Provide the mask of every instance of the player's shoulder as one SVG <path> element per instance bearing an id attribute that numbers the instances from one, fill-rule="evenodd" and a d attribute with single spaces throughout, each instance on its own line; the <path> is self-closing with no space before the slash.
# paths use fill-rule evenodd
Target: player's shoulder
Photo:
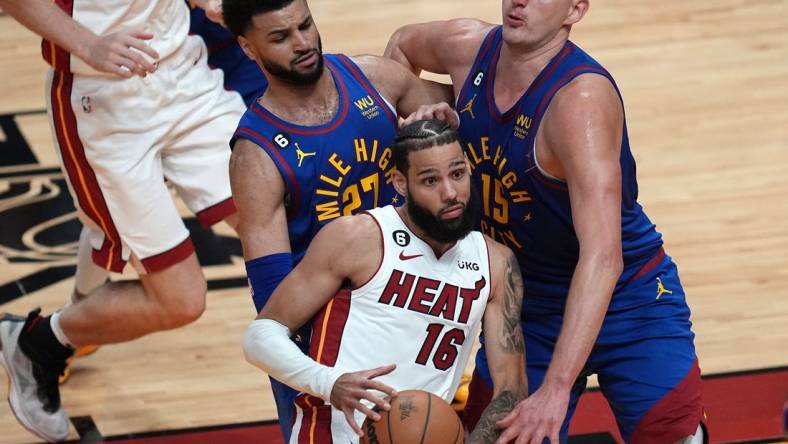
<path id="1" fill-rule="evenodd" d="M 361 71 L 368 75 L 370 70 L 376 70 L 385 68 L 390 62 L 395 63 L 393 60 L 380 56 L 369 54 L 356 54 L 358 55 L 347 56 Z"/>
<path id="2" fill-rule="evenodd" d="M 340 271 L 357 283 L 367 281 L 369 277 L 364 273 L 374 273 L 370 264 L 379 264 L 382 253 L 380 240 L 382 236 L 378 227 L 372 216 L 365 213 L 361 213 L 356 215 L 339 217 L 321 228 L 309 248 L 320 261 L 329 262 L 332 269 Z M 359 273 L 365 276 L 359 278 Z"/>
<path id="3" fill-rule="evenodd" d="M 257 169 L 271 165 L 272 166 L 273 162 L 263 148 L 256 142 L 247 138 L 237 138 L 232 145 L 232 150 L 230 162 L 230 170 L 241 170 L 245 171 Z"/>
<path id="4" fill-rule="evenodd" d="M 444 22 L 444 31 L 447 39 L 462 43 L 463 42 L 470 43 L 479 42 L 485 38 L 493 28 L 495 28 L 497 25 L 477 19 L 469 18 L 458 18 L 448 20 Z"/>
<path id="5" fill-rule="evenodd" d="M 386 80 L 391 81 L 401 79 L 405 76 L 414 76 L 406 68 L 399 63 L 391 59 L 377 55 L 367 54 L 354 55 L 349 57 L 369 80 L 374 82 Z"/>
<path id="6" fill-rule="evenodd" d="M 507 258 L 513 254 L 512 250 L 507 247 L 486 234 L 482 234 L 488 250 L 490 258 L 503 259 Z"/>
<path id="7" fill-rule="evenodd" d="M 558 91 L 553 101 L 558 106 L 569 105 L 568 108 L 573 108 L 577 105 L 587 104 L 600 106 L 601 105 L 614 105 L 619 103 L 620 99 L 617 91 L 611 79 L 598 73 L 584 73 L 573 79 Z M 571 114 L 576 111 L 572 109 L 564 111 Z"/>
<path id="8" fill-rule="evenodd" d="M 380 230 L 377 223 L 372 215 L 368 213 L 359 213 L 359 214 L 347 216 L 342 216 L 332 221 L 322 228 L 319 233 L 320 236 L 331 243 L 340 242 L 345 245 L 352 244 L 366 245 L 371 240 L 380 236 Z"/>
<path id="9" fill-rule="evenodd" d="M 564 139 L 583 133 L 585 127 L 611 124 L 615 122 L 615 127 L 623 118 L 623 104 L 611 79 L 596 72 L 581 74 L 559 89 L 551 101 L 545 113 L 543 123 L 551 140 L 556 140 L 555 146 L 566 147 L 572 145 Z"/>
<path id="10" fill-rule="evenodd" d="M 483 234 L 487 248 L 489 257 L 491 275 L 502 272 L 505 270 L 507 262 L 516 264 L 517 260 L 512 250 L 508 247 L 504 245 L 485 234 Z"/>
<path id="11" fill-rule="evenodd" d="M 488 35 L 495 29 L 497 25 L 476 19 L 466 18 L 459 18 L 441 22 L 441 26 L 433 31 L 440 40 L 440 53 L 435 55 L 445 62 L 446 67 L 455 67 L 448 72 L 458 81 L 468 75 L 466 69 L 470 69 L 479 51 Z"/>

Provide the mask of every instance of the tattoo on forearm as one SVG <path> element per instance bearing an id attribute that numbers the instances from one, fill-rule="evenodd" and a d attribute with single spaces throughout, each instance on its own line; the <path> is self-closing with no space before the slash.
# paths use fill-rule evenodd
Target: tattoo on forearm
<path id="1" fill-rule="evenodd" d="M 502 430 L 497 427 L 496 422 L 502 419 L 512 411 L 519 400 L 517 396 L 512 392 L 507 390 L 501 393 L 491 401 L 487 408 L 483 411 L 479 421 L 470 436 L 467 442 L 470 444 L 494 443 L 500 434 Z"/>
<path id="2" fill-rule="evenodd" d="M 506 283 L 501 307 L 503 320 L 503 326 L 501 334 L 501 343 L 503 351 L 507 353 L 522 353 L 524 346 L 524 342 L 520 320 L 521 316 L 523 281 L 519 266 L 513 254 L 511 254 L 507 260 L 505 273 L 506 277 Z"/>

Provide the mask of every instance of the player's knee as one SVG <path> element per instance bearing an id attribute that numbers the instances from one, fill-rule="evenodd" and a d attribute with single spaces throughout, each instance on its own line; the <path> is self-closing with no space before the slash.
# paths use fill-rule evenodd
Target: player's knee
<path id="1" fill-rule="evenodd" d="M 193 283 L 186 288 L 179 290 L 169 292 L 159 296 L 160 320 L 164 329 L 177 328 L 195 321 L 205 312 L 207 285 L 204 279 Z"/>

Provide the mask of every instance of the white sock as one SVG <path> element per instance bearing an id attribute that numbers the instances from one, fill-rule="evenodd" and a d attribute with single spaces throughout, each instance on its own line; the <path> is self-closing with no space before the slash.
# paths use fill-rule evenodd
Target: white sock
<path id="1" fill-rule="evenodd" d="M 50 321 L 50 325 L 53 332 L 58 341 L 63 345 L 72 349 L 76 348 L 67 337 L 63 331 L 59 323 L 59 320 L 61 313 L 60 309 L 51 315 Z"/>
<path id="2" fill-rule="evenodd" d="M 101 267 L 95 264 L 92 259 L 92 247 L 89 241 L 89 229 L 83 226 L 80 236 L 77 257 L 77 266 L 75 278 L 75 290 L 82 295 L 87 295 L 100 286 L 108 279 L 109 272 Z"/>

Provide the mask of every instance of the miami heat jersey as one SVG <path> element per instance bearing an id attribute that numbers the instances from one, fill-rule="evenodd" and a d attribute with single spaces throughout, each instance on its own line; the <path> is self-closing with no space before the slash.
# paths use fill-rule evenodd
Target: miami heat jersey
<path id="1" fill-rule="evenodd" d="M 438 259 L 429 245 L 409 231 L 392 205 L 368 211 L 377 222 L 381 231 L 383 258 L 377 271 L 368 282 L 355 290 L 340 292 L 314 320 L 310 356 L 319 363 L 352 372 L 394 363 L 398 366 L 393 372 L 375 379 L 398 390 L 421 389 L 431 392 L 449 402 L 453 397 L 471 352 L 473 342 L 479 330 L 489 294 L 490 278 L 488 251 L 484 236 L 478 231 L 471 232 Z M 358 438 L 347 424 L 343 413 L 311 395 L 300 395 L 296 401 L 298 411 L 291 443 L 310 443 L 310 437 L 333 437 L 332 442 L 358 442 Z M 358 411 L 355 418 L 360 425 L 364 418 Z"/>
<path id="2" fill-rule="evenodd" d="M 188 35 L 189 21 L 189 12 L 187 4 L 182 0 L 55 0 L 55 3 L 77 22 L 88 28 L 100 37 L 133 27 L 139 27 L 145 32 L 153 34 L 154 38 L 145 42 L 159 54 L 159 61 L 164 61 L 179 49 Z M 86 63 L 48 40 L 43 40 L 42 47 L 44 59 L 56 70 L 77 74 L 108 77 L 113 75 L 96 71 Z"/>
<path id="3" fill-rule="evenodd" d="M 355 64 L 345 55 L 324 55 L 325 63 L 338 90 L 339 102 L 337 113 L 331 121 L 323 125 L 306 127 L 293 124 L 280 119 L 255 101 L 249 108 L 241 120 L 231 143 L 240 138 L 251 140 L 267 153 L 276 165 L 285 183 L 289 235 L 294 263 L 300 261 L 312 239 L 323 225 L 340 216 L 398 202 L 399 198 L 391 184 L 394 166 L 391 160 L 391 151 L 397 127 L 397 119 L 392 109 Z"/>
<path id="4" fill-rule="evenodd" d="M 545 112 L 556 93 L 579 75 L 590 73 L 606 77 L 615 86 L 613 79 L 605 69 L 569 40 L 561 50 L 543 69 L 520 99 L 506 112 L 499 112 L 493 94 L 496 68 L 502 43 L 502 29 L 497 26 L 484 40 L 473 66 L 458 96 L 457 108 L 461 121 L 459 131 L 467 157 L 471 163 L 473 184 L 481 193 L 482 209 L 481 231 L 514 250 L 522 268 L 526 298 L 561 304 L 565 302 L 572 276 L 579 257 L 579 243 L 573 226 L 569 195 L 566 183 L 550 176 L 540 169 L 535 153 L 536 135 Z M 620 158 L 622 181 L 622 237 L 624 269 L 615 290 L 622 289 L 647 263 L 661 253 L 662 238 L 637 202 L 638 189 L 635 166 L 624 124 Z M 614 298 L 611 306 L 627 303 Z"/>

